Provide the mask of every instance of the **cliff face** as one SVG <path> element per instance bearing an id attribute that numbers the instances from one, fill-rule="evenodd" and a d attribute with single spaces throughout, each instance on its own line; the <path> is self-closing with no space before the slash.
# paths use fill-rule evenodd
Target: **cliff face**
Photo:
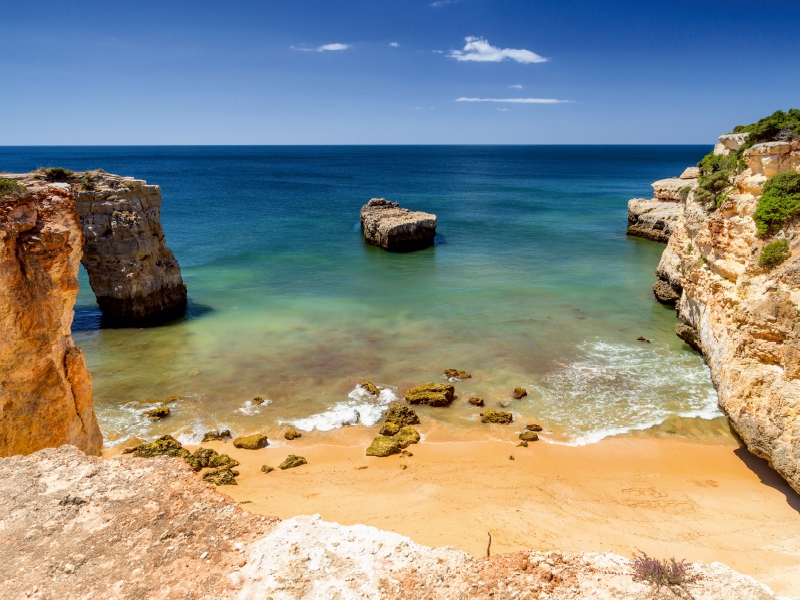
<path id="1" fill-rule="evenodd" d="M 699 174 L 699 169 L 690 167 L 686 169 L 680 177 L 660 180 L 653 183 L 654 195 L 652 199 L 635 198 L 628 201 L 628 223 L 627 234 L 633 236 L 663 243 L 667 243 L 682 212 L 682 205 L 689 191 L 694 190 L 697 186 L 697 178 Z"/>
<path id="2" fill-rule="evenodd" d="M 101 170 L 70 174 L 63 178 L 74 195 L 85 239 L 82 262 L 88 273 L 91 286 L 105 317 L 115 323 L 137 325 L 182 314 L 186 307 L 187 294 L 178 263 L 166 243 L 160 216 L 162 198 L 159 186 L 147 185 L 145 181 L 106 173 Z M 3 176 L 29 186 L 37 183 L 44 174 L 40 171 L 24 174 Z"/>
<path id="3" fill-rule="evenodd" d="M 0 456 L 30 453 L 45 447 L 71 444 L 90 454 L 99 454 L 102 438 L 93 409 L 92 384 L 81 350 L 75 347 L 71 335 L 73 308 L 78 289 L 78 272 L 83 236 L 74 201 L 66 185 L 39 186 L 21 197 L 0 199 L 0 366 Z"/>
<path id="4" fill-rule="evenodd" d="M 765 458 L 796 490 L 800 491 L 800 288 L 800 226 L 791 220 L 778 236 L 788 238 L 793 257 L 771 271 L 758 265 L 759 256 L 767 241 L 756 237 L 756 224 L 752 216 L 766 178 L 780 172 L 800 169 L 800 143 L 775 142 L 756 145 L 744 152 L 744 159 L 748 168 L 735 178 L 736 187 L 719 208 L 710 213 L 696 201 L 693 190 L 688 195 L 657 270 L 661 282 L 657 286 L 670 288 L 679 294 L 678 315 L 684 322 L 675 329 L 678 335 L 703 353 L 708 362 L 721 407 L 751 452 Z M 742 141 L 734 136 L 723 136 L 715 150 L 718 155 L 737 150 Z"/>

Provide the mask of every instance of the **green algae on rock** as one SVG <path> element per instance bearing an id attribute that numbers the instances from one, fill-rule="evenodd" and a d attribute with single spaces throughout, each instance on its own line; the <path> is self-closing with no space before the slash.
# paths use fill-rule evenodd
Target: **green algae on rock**
<path id="1" fill-rule="evenodd" d="M 269 473 L 273 471 L 275 469 L 272 467 L 267 465 L 263 465 L 260 470 L 264 473 Z"/>
<path id="2" fill-rule="evenodd" d="M 292 428 L 284 432 L 284 438 L 289 441 L 302 437 L 302 434 L 298 431 L 297 430 Z"/>
<path id="3" fill-rule="evenodd" d="M 526 425 L 526 429 L 527 431 L 531 431 L 538 432 L 543 430 L 542 426 L 536 423 L 530 423 Z"/>
<path id="4" fill-rule="evenodd" d="M 405 400 L 410 404 L 427 404 L 433 407 L 447 406 L 453 402 L 454 398 L 454 387 L 450 384 L 428 382 L 416 386 L 412 388 L 405 393 Z"/>
<path id="5" fill-rule="evenodd" d="M 150 410 L 144 412 L 142 416 L 155 420 L 160 420 L 170 415 L 170 411 L 169 407 L 165 406 L 160 406 L 160 407 Z"/>
<path id="6" fill-rule="evenodd" d="M 201 442 L 216 441 L 220 441 L 226 439 L 232 438 L 230 430 L 224 430 L 220 431 L 216 430 L 210 430 L 204 434 L 203 438 Z"/>
<path id="7" fill-rule="evenodd" d="M 517 444 L 517 447 L 528 447 L 528 442 L 524 440 L 520 441 L 521 442 Z"/>
<path id="8" fill-rule="evenodd" d="M 532 431 L 525 431 L 519 435 L 519 439 L 526 442 L 535 441 L 539 440 L 538 434 Z"/>
<path id="9" fill-rule="evenodd" d="M 508 424 L 513 421 L 513 417 L 512 413 L 500 411 L 497 411 L 492 409 L 480 414 L 482 423 L 491 423 Z"/>
<path id="10" fill-rule="evenodd" d="M 447 369 L 444 371 L 444 375 L 447 379 L 451 380 L 455 379 L 460 380 L 471 378 L 471 374 L 467 373 L 466 371 L 454 369 Z"/>
<path id="11" fill-rule="evenodd" d="M 183 449 L 181 444 L 170 435 L 167 434 L 150 443 L 144 443 L 140 445 L 133 450 L 133 456 L 147 458 L 164 455 L 169 456 L 176 456 L 183 457 L 192 454 L 187 450 Z"/>
<path id="12" fill-rule="evenodd" d="M 512 394 L 514 399 L 520 399 L 526 396 L 527 396 L 527 389 L 518 387 L 514 389 L 513 394 Z"/>
<path id="13" fill-rule="evenodd" d="M 397 434 L 402 428 L 396 423 L 392 422 L 386 422 L 379 431 L 380 435 L 387 436 L 393 436 Z"/>
<path id="14" fill-rule="evenodd" d="M 301 466 L 307 464 L 307 461 L 304 457 L 292 454 L 287 457 L 278 467 L 279 469 L 284 470 Z"/>
<path id="15" fill-rule="evenodd" d="M 202 475 L 204 481 L 215 484 L 216 486 L 227 485 L 238 485 L 235 477 L 237 477 L 240 473 L 227 467 L 221 467 L 207 472 Z"/>
<path id="16" fill-rule="evenodd" d="M 370 381 L 364 381 L 358 385 L 364 390 L 370 394 L 374 396 L 378 396 L 380 392 L 381 388 L 380 388 Z"/>
<path id="17" fill-rule="evenodd" d="M 377 436 L 373 441 L 366 451 L 367 456 L 385 457 L 394 454 L 399 454 L 401 450 L 400 443 L 395 437 Z"/>
<path id="18" fill-rule="evenodd" d="M 484 401 L 483 397 L 472 397 L 468 399 L 469 404 L 480 407 L 484 406 Z"/>
<path id="19" fill-rule="evenodd" d="M 263 448 L 269 445 L 269 442 L 267 436 L 262 434 L 254 434 L 254 435 L 238 437 L 233 440 L 234 447 L 242 449 L 255 450 Z"/>
<path id="20" fill-rule="evenodd" d="M 421 440 L 420 435 L 417 431 L 410 427 L 402 427 L 397 434 L 395 438 L 397 441 L 401 449 L 406 449 L 409 445 L 418 443 Z"/>
<path id="21" fill-rule="evenodd" d="M 412 408 L 401 402 L 393 402 L 389 404 L 385 417 L 386 423 L 394 423 L 400 428 L 405 426 L 419 424 L 420 422 L 419 417 Z"/>

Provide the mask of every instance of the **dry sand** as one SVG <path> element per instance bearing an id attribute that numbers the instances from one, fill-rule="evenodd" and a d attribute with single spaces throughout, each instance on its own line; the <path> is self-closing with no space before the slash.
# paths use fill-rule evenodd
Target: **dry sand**
<path id="1" fill-rule="evenodd" d="M 487 532 L 492 532 L 492 554 L 518 550 L 609 551 L 630 557 L 638 548 L 651 555 L 722 563 L 764 582 L 779 594 L 800 596 L 800 498 L 767 464 L 732 442 L 720 445 L 668 439 L 625 437 L 608 439 L 593 445 L 572 447 L 536 442 L 524 449 L 506 441 L 427 442 L 409 447 L 414 456 L 365 457 L 369 431 L 355 429 L 330 436 L 331 444 L 305 438 L 255 451 L 237 450 L 229 443 L 204 443 L 241 461 L 239 485 L 220 488 L 250 511 L 283 518 L 318 513 L 324 520 L 349 525 L 362 523 L 403 534 L 427 546 L 449 545 L 479 557 L 486 554 Z M 310 464 L 286 471 L 260 472 L 261 465 L 277 466 L 289 453 L 305 456 Z"/>

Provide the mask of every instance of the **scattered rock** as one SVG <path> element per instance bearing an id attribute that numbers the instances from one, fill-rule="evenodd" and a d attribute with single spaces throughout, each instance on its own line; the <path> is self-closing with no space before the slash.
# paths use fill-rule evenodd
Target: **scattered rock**
<path id="1" fill-rule="evenodd" d="M 380 394 L 381 388 L 380 388 L 370 381 L 364 381 L 358 385 L 364 390 L 370 394 L 374 396 L 378 396 Z"/>
<path id="2" fill-rule="evenodd" d="M 539 439 L 538 434 L 532 431 L 525 431 L 519 435 L 519 439 L 525 442 L 536 441 Z"/>
<path id="3" fill-rule="evenodd" d="M 480 414 L 482 423 L 491 423 L 508 424 L 513 421 L 513 417 L 512 413 L 492 410 L 490 410 Z"/>
<path id="4" fill-rule="evenodd" d="M 252 402 L 258 405 L 263 405 L 266 400 L 262 397 L 261 396 L 257 396 L 253 398 Z"/>
<path id="5" fill-rule="evenodd" d="M 509 460 L 513 460 L 511 461 L 515 460 L 514 456 L 512 455 L 511 455 L 509 456 Z"/>
<path id="6" fill-rule="evenodd" d="M 471 374 L 468 373 L 462 370 L 450 369 L 446 369 L 444 372 L 444 376 L 449 380 L 461 380 L 471 378 Z"/>
<path id="7" fill-rule="evenodd" d="M 235 478 L 239 475 L 239 471 L 234 471 L 227 467 L 223 467 L 214 469 L 207 472 L 202 475 L 204 481 L 215 484 L 216 486 L 227 485 L 238 485 Z"/>
<path id="8" fill-rule="evenodd" d="M 410 445 L 418 443 L 421 439 L 419 433 L 411 427 L 405 427 L 400 429 L 395 438 L 398 442 L 401 449 L 404 449 Z"/>
<path id="9" fill-rule="evenodd" d="M 230 430 L 225 430 L 221 431 L 215 430 L 210 430 L 204 434 L 202 442 L 217 441 L 228 439 L 232 438 Z"/>
<path id="10" fill-rule="evenodd" d="M 521 440 L 517 445 L 517 447 L 528 447 L 528 442 L 524 440 Z"/>
<path id="11" fill-rule="evenodd" d="M 233 444 L 235 448 L 254 450 L 263 448 L 269 445 L 267 436 L 262 434 L 255 434 L 253 435 L 240 437 L 233 439 Z"/>
<path id="12" fill-rule="evenodd" d="M 405 400 L 410 404 L 427 404 L 433 407 L 447 406 L 454 401 L 454 387 L 450 384 L 446 384 L 429 382 L 413 387 L 405 393 Z"/>
<path id="13" fill-rule="evenodd" d="M 397 424 L 400 427 L 418 424 L 420 423 L 419 417 L 412 408 L 401 402 L 393 402 L 389 404 L 385 417 L 385 421 Z"/>
<path id="14" fill-rule="evenodd" d="M 409 452 L 411 451 L 403 450 L 401 453 L 401 455 L 408 457 L 413 457 L 413 453 Z"/>
<path id="15" fill-rule="evenodd" d="M 397 424 L 392 422 L 386 422 L 379 431 L 380 435 L 387 436 L 393 436 L 397 434 L 402 428 Z"/>
<path id="16" fill-rule="evenodd" d="M 637 336 L 637 341 L 645 342 L 647 343 L 651 343 L 651 340 L 648 339 L 641 336 L 639 336 L 638 338 Z"/>
<path id="17" fill-rule="evenodd" d="M 657 301 L 663 304 L 674 305 L 680 300 L 681 295 L 667 280 L 660 279 L 654 284 L 653 289 L 654 295 Z"/>
<path id="18" fill-rule="evenodd" d="M 437 219 L 435 215 L 422 212 L 413 212 L 407 209 L 401 209 L 396 202 L 391 202 L 381 198 L 373 198 L 361 210 L 361 223 L 365 240 L 369 244 L 379 246 L 389 251 L 404 252 L 425 248 L 433 245 L 436 232 Z"/>
<path id="19" fill-rule="evenodd" d="M 536 423 L 530 423 L 526 425 L 526 429 L 527 431 L 531 431 L 538 432 L 543 430 L 542 426 Z"/>
<path id="20" fill-rule="evenodd" d="M 167 434 L 150 443 L 144 443 L 135 448 L 133 454 L 134 456 L 148 458 L 156 456 L 180 456 L 178 457 L 192 456 L 188 450 L 183 449 L 181 444 L 170 435 Z"/>
<path id="21" fill-rule="evenodd" d="M 261 467 L 261 471 L 265 473 L 269 473 L 273 471 L 275 469 L 272 467 L 267 465 L 264 465 Z"/>
<path id="22" fill-rule="evenodd" d="M 400 468 L 403 470 L 407 469 L 407 465 L 403 464 L 400 464 Z"/>
<path id="23" fill-rule="evenodd" d="M 302 437 L 302 434 L 298 431 L 297 430 L 292 428 L 284 432 L 284 438 L 289 441 Z"/>
<path id="24" fill-rule="evenodd" d="M 483 397 L 472 397 L 468 399 L 468 402 L 472 405 L 480 407 L 484 406 L 484 401 Z"/>
<path id="25" fill-rule="evenodd" d="M 143 416 L 144 416 L 153 420 L 160 420 L 170 415 L 170 408 L 166 406 L 162 406 L 157 408 L 143 412 Z"/>
<path id="26" fill-rule="evenodd" d="M 307 464 L 307 460 L 301 456 L 290 454 L 278 467 L 279 469 L 284 470 L 301 466 Z"/>
<path id="27" fill-rule="evenodd" d="M 366 451 L 367 456 L 385 457 L 394 454 L 400 454 L 401 448 L 398 440 L 393 437 L 381 436 L 377 436 L 373 441 Z"/>
<path id="28" fill-rule="evenodd" d="M 513 394 L 512 394 L 514 399 L 520 399 L 526 396 L 527 396 L 527 390 L 524 388 L 519 387 L 514 389 Z"/>

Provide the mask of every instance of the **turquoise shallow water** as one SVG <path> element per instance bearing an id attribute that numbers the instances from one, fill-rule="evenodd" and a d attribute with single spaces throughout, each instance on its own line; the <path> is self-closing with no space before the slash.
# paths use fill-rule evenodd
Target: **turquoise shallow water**
<path id="1" fill-rule="evenodd" d="M 464 401 L 473 394 L 485 397 L 488 409 L 505 403 L 522 421 L 533 418 L 545 425 L 545 440 L 563 443 L 589 443 L 610 435 L 648 427 L 677 416 L 716 418 L 716 397 L 703 359 L 674 336 L 675 313 L 654 302 L 650 286 L 663 245 L 625 237 L 627 199 L 651 195 L 651 181 L 677 174 L 708 152 L 706 146 L 633 146 L 463 147 L 236 147 L 0 148 L 0 170 L 15 171 L 58 165 L 77 170 L 99 167 L 161 185 L 164 197 L 163 222 L 168 242 L 180 263 L 191 296 L 188 319 L 152 329 L 104 329 L 83 272 L 73 331 L 92 371 L 97 410 L 108 445 L 169 432 L 190 441 L 212 427 L 246 433 L 294 425 L 307 431 L 374 424 L 392 395 L 423 381 L 441 381 L 444 368 L 467 369 L 474 378 L 455 384 L 460 399 L 448 409 L 420 409 L 424 416 L 459 432 L 482 428 L 476 410 Z M 359 207 L 372 197 L 386 197 L 406 207 L 437 213 L 439 224 L 436 247 L 409 254 L 391 254 L 363 244 L 358 222 Z M 175 394 L 171 417 L 154 425 L 141 416 L 141 411 Z M 390 389 L 379 400 L 362 396 L 353 387 L 366 378 Z M 510 391 L 520 385 L 530 393 L 521 401 L 510 400 Z M 257 395 L 268 400 L 261 407 L 250 402 Z"/>

